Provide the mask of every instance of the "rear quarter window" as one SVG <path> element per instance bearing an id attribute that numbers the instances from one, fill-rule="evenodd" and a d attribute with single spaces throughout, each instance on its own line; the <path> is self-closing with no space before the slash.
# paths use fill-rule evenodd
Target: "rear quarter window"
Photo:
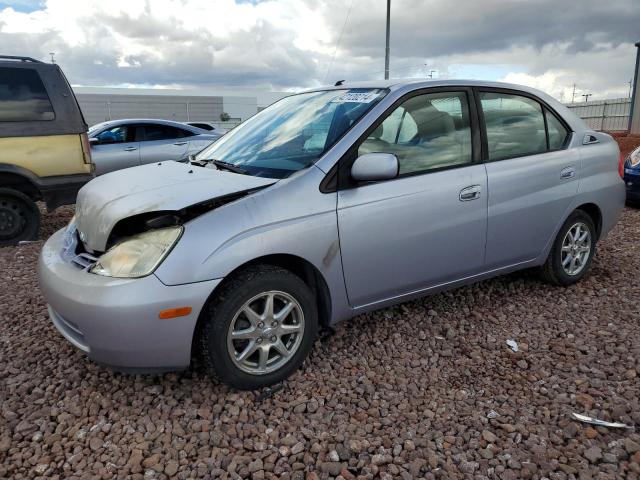
<path id="1" fill-rule="evenodd" d="M 32 69 L 24 68 L 18 68 L 0 67 L 0 122 L 46 121 L 56 119 L 51 102 L 38 72 Z"/>

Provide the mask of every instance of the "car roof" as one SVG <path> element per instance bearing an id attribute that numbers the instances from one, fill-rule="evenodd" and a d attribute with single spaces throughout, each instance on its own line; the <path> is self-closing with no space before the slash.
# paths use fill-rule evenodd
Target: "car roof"
<path id="1" fill-rule="evenodd" d="M 169 120 L 145 118 L 130 118 L 126 119 L 118 119 L 110 120 L 93 125 L 90 129 L 94 129 L 97 127 L 101 128 L 107 126 L 120 125 L 144 123 L 151 124 L 157 124 L 171 126 L 192 131 L 195 133 L 208 133 L 207 131 L 193 126 L 186 123 Z"/>
<path id="2" fill-rule="evenodd" d="M 343 81 L 341 85 L 335 85 L 308 89 L 298 93 L 304 93 L 327 90 L 341 90 L 353 88 L 384 89 L 391 91 L 402 91 L 402 94 L 423 88 L 444 87 L 487 87 L 518 91 L 530 94 L 544 101 L 566 120 L 575 132 L 590 130 L 586 124 L 563 104 L 549 95 L 532 87 L 504 82 L 466 79 L 437 79 L 433 80 L 417 79 L 391 79 L 385 80 L 354 82 Z"/>
<path id="3" fill-rule="evenodd" d="M 336 85 L 313 88 L 303 91 L 306 92 L 324 90 L 335 90 L 351 88 L 371 88 L 396 90 L 408 87 L 412 89 L 428 88 L 446 86 L 472 86 L 501 88 L 519 90 L 537 94 L 542 92 L 526 86 L 503 82 L 466 79 L 439 79 L 429 80 L 408 78 L 410 79 L 398 79 L 367 81 L 350 82 L 345 80 L 340 85 Z"/>
<path id="4" fill-rule="evenodd" d="M 142 123 L 148 123 L 157 124 L 170 125 L 180 127 L 184 127 L 185 123 L 171 120 L 160 119 L 154 118 L 129 118 L 125 119 L 116 119 L 105 121 L 100 124 L 119 124 Z"/>

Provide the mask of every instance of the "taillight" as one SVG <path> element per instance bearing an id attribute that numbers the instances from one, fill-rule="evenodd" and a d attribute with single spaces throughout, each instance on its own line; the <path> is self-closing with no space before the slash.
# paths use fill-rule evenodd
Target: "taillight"
<path id="1" fill-rule="evenodd" d="M 89 140 L 87 133 L 82 133 L 81 136 L 81 141 L 83 157 L 84 163 L 88 164 L 92 164 L 91 152 Z"/>
<path id="2" fill-rule="evenodd" d="M 621 179 L 624 179 L 624 168 L 625 158 L 623 154 L 621 152 L 619 156 L 618 168 L 618 172 Z"/>

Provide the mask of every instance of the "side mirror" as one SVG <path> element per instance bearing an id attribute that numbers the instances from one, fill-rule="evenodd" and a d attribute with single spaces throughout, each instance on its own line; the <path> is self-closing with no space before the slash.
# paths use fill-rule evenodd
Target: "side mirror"
<path id="1" fill-rule="evenodd" d="M 97 145 L 101 142 L 100 141 L 99 138 L 95 137 L 91 137 L 90 136 L 89 141 L 90 146 Z"/>
<path id="2" fill-rule="evenodd" d="M 397 158 L 394 154 L 384 153 L 367 153 L 358 157 L 353 164 L 351 170 L 351 175 L 354 180 L 363 182 L 370 181 L 389 180 L 397 177 L 399 172 L 399 164 Z"/>

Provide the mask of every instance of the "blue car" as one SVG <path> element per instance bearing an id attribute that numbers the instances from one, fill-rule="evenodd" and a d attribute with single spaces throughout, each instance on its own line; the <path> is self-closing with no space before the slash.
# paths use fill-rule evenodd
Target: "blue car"
<path id="1" fill-rule="evenodd" d="M 624 179 L 626 187 L 626 195 L 627 203 L 634 204 L 640 204 L 640 146 L 631 152 L 624 162 Z"/>

